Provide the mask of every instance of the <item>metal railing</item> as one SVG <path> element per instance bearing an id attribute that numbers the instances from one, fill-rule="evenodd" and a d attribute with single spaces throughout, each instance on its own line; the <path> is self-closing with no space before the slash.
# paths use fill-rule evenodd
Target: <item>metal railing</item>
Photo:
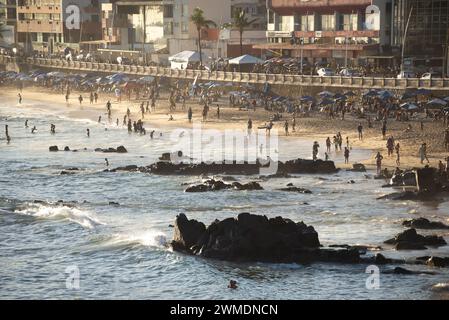
<path id="1" fill-rule="evenodd" d="M 4 64 L 9 62 L 24 63 L 38 67 L 61 69 L 76 71 L 103 72 L 104 73 L 121 73 L 144 76 L 148 75 L 158 77 L 167 77 L 179 79 L 193 79 L 198 78 L 198 80 L 209 81 L 261 84 L 268 83 L 274 85 L 288 85 L 310 87 L 328 87 L 362 89 L 369 89 L 374 88 L 379 89 L 400 90 L 404 90 L 408 88 L 423 88 L 438 91 L 449 90 L 449 78 L 439 79 L 440 78 L 426 79 L 410 78 L 404 79 L 373 77 L 343 77 L 339 76 L 325 77 L 305 75 L 275 74 L 251 73 L 195 70 L 179 70 L 156 66 L 147 66 L 125 65 L 92 62 L 74 61 L 69 61 L 58 59 L 34 58 L 28 58 L 20 60 L 14 57 L 0 56 L 0 63 Z"/>

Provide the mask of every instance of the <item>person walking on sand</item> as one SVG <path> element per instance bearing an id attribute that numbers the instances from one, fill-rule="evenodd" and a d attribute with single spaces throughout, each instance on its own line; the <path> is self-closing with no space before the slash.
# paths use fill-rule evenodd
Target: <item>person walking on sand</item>
<path id="1" fill-rule="evenodd" d="M 22 96 L 20 92 L 18 95 L 18 103 L 21 104 L 22 102 Z"/>
<path id="2" fill-rule="evenodd" d="M 93 104 L 94 102 L 94 96 L 93 92 L 90 92 L 89 101 L 90 99 L 90 104 Z"/>
<path id="3" fill-rule="evenodd" d="M 289 136 L 289 127 L 288 120 L 286 120 L 284 124 L 285 134 L 287 136 Z"/>
<path id="4" fill-rule="evenodd" d="M 220 119 L 220 108 L 217 104 L 217 112 L 216 110 L 217 114 L 217 119 Z"/>
<path id="5" fill-rule="evenodd" d="M 349 158 L 350 152 L 348 147 L 345 147 L 344 153 L 345 163 L 345 164 L 349 164 Z"/>
<path id="6" fill-rule="evenodd" d="M 252 122 L 251 117 L 249 120 L 248 118 L 247 127 L 247 132 L 248 136 L 251 136 L 252 130 L 252 124 L 253 126 Z"/>
<path id="7" fill-rule="evenodd" d="M 296 132 L 296 118 L 294 115 L 292 122 L 292 132 Z"/>
<path id="8" fill-rule="evenodd" d="M 445 131 L 444 140 L 444 144 L 446 151 L 449 151 L 449 126 Z"/>
<path id="9" fill-rule="evenodd" d="M 188 120 L 190 124 L 192 122 L 193 112 L 191 107 L 189 107 L 188 112 Z"/>
<path id="10" fill-rule="evenodd" d="M 420 146 L 419 151 L 419 152 L 421 163 L 422 165 L 424 161 L 425 159 L 428 163 L 430 163 L 427 156 L 427 145 L 428 144 L 424 143 Z"/>
<path id="11" fill-rule="evenodd" d="M 83 98 L 81 94 L 78 98 L 80 105 L 82 104 L 83 100 Z"/>
<path id="12" fill-rule="evenodd" d="M 94 102 L 97 103 L 98 97 L 98 93 L 96 92 L 94 92 Z"/>
<path id="13" fill-rule="evenodd" d="M 397 155 L 396 162 L 397 166 L 400 166 L 400 146 L 399 142 L 398 142 L 395 147 L 396 157 Z"/>
<path id="14" fill-rule="evenodd" d="M 101 114 L 98 119 L 98 123 L 101 123 L 101 118 L 102 120 Z"/>
<path id="15" fill-rule="evenodd" d="M 363 127 L 361 123 L 360 122 L 357 128 L 358 132 L 358 136 L 359 140 L 363 140 Z"/>
<path id="16" fill-rule="evenodd" d="M 383 139 L 385 139 L 386 135 L 387 128 L 386 121 L 384 121 L 382 127 L 381 131 Z"/>
<path id="17" fill-rule="evenodd" d="M 378 152 L 375 158 L 376 160 L 377 175 L 380 175 L 382 170 L 382 163 L 383 157 L 380 152 Z"/>

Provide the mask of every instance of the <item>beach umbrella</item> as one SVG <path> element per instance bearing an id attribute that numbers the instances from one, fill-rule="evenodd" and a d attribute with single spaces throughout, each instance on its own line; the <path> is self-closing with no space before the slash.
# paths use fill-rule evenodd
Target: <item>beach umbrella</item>
<path id="1" fill-rule="evenodd" d="M 348 97 L 355 96 L 357 95 L 352 91 L 348 91 L 344 93 L 344 96 Z"/>
<path id="2" fill-rule="evenodd" d="M 334 94 L 328 91 L 323 91 L 318 94 L 321 98 L 333 98 L 334 96 Z"/>
<path id="3" fill-rule="evenodd" d="M 378 94 L 379 98 L 384 99 L 388 99 L 394 97 L 394 95 L 390 92 L 386 90 L 382 90 L 384 91 L 379 91 Z"/>
<path id="4" fill-rule="evenodd" d="M 373 97 L 378 95 L 378 92 L 375 90 L 372 89 L 362 95 L 365 97 Z"/>
<path id="5" fill-rule="evenodd" d="M 418 95 L 422 95 L 427 96 L 432 94 L 432 92 L 430 90 L 421 88 L 417 90 L 416 93 Z"/>
<path id="6" fill-rule="evenodd" d="M 322 100 L 319 104 L 319 105 L 323 106 L 330 105 L 334 104 L 334 101 L 326 98 Z"/>
<path id="7" fill-rule="evenodd" d="M 314 102 L 315 100 L 316 99 L 311 96 L 302 96 L 300 99 L 301 102 Z"/>
<path id="8" fill-rule="evenodd" d="M 449 102 L 449 96 L 442 99 L 446 101 Z"/>
<path id="9" fill-rule="evenodd" d="M 410 92 L 406 92 L 399 98 L 402 100 L 406 100 L 410 99 L 415 98 L 417 94 L 415 93 L 417 92 L 413 92 L 409 91 Z"/>
<path id="10" fill-rule="evenodd" d="M 427 106 L 432 107 L 446 107 L 448 103 L 448 102 L 442 99 L 436 98 L 427 103 Z"/>
<path id="11" fill-rule="evenodd" d="M 401 108 L 407 110 L 407 111 L 416 110 L 420 108 L 414 104 L 410 103 L 404 103 L 400 105 Z"/>

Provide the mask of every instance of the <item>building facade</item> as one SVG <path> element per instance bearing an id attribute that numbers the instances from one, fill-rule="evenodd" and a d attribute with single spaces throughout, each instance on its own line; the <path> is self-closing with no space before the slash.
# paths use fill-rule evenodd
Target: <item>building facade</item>
<path id="1" fill-rule="evenodd" d="M 68 46 L 78 49 L 81 42 L 86 41 L 101 40 L 100 0 L 96 0 L 17 0 L 17 38 L 18 42 L 26 47 L 30 50 L 51 53 L 58 49 Z M 79 16 L 79 24 L 73 24 L 73 19 L 69 17 Z"/>
<path id="2" fill-rule="evenodd" d="M 0 40 L 0 44 L 9 45 L 13 44 L 17 40 L 15 39 L 16 23 L 16 18 L 17 14 L 16 9 L 16 0 L 0 0 L 0 24 L 2 27 L 2 39 Z"/>
<path id="3" fill-rule="evenodd" d="M 267 0 L 267 43 L 256 45 L 256 48 L 267 50 L 267 54 L 297 57 L 301 56 L 311 62 L 332 60 L 338 63 L 356 64 L 364 57 L 388 54 L 391 49 L 391 21 L 392 5 L 391 0 Z"/>
<path id="4" fill-rule="evenodd" d="M 246 11 L 249 19 L 258 18 L 244 34 L 244 45 L 246 49 L 252 51 L 252 44 L 257 43 L 265 39 L 266 17 L 266 11 L 265 0 L 224 0 L 220 1 L 200 0 L 149 0 L 145 1 L 125 0 L 112 1 L 112 3 L 102 4 L 102 22 L 103 38 L 109 49 L 139 51 L 149 54 L 156 54 L 169 56 L 185 50 L 197 50 L 198 46 L 197 39 L 197 29 L 189 19 L 195 8 L 200 7 L 203 11 L 206 19 L 214 21 L 217 26 L 202 31 L 202 50 L 204 54 L 212 58 L 228 56 L 228 51 L 241 53 L 235 49 L 239 42 L 239 33 L 235 30 L 224 30 L 220 27 L 231 22 L 234 10 L 241 9 Z"/>

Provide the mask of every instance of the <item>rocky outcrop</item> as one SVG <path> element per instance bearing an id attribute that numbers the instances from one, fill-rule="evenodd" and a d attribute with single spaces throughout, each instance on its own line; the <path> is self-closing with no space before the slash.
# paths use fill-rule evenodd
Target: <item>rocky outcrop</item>
<path id="1" fill-rule="evenodd" d="M 407 171 L 402 172 L 399 174 L 393 175 L 388 186 L 415 186 L 417 185 L 416 178 L 416 174 L 415 172 L 411 170 L 407 170 Z"/>
<path id="2" fill-rule="evenodd" d="M 312 194 L 312 191 L 311 191 L 307 189 L 294 186 L 291 184 L 290 184 L 286 186 L 288 187 L 278 189 L 281 191 L 290 192 L 292 192 L 306 194 Z"/>
<path id="3" fill-rule="evenodd" d="M 94 150 L 95 152 L 112 153 L 127 153 L 127 149 L 123 146 L 118 146 L 120 147 L 114 148 L 110 147 L 105 149 L 101 148 L 97 148 Z"/>
<path id="4" fill-rule="evenodd" d="M 437 222 L 429 221 L 428 219 L 424 218 L 420 218 L 408 220 L 403 221 L 402 225 L 410 228 L 419 229 L 449 229 L 449 225 L 447 225 L 441 222 Z"/>
<path id="5" fill-rule="evenodd" d="M 150 173 L 162 175 L 217 175 L 221 174 L 228 175 L 253 175 L 260 174 L 264 169 L 273 168 L 277 169 L 275 174 L 285 175 L 290 174 L 308 173 L 312 174 L 321 173 L 334 173 L 338 171 L 333 161 L 316 160 L 318 161 L 299 159 L 284 162 L 279 162 L 268 164 L 262 164 L 261 162 L 251 163 L 246 162 L 242 163 L 233 162 L 229 163 L 225 161 L 218 163 L 175 163 L 164 161 L 160 161 L 145 168 Z"/>
<path id="6" fill-rule="evenodd" d="M 238 182 L 234 182 L 230 184 L 228 184 L 220 180 L 209 179 L 201 184 L 189 186 L 184 192 L 202 192 L 215 191 L 232 189 L 237 190 L 263 190 L 259 183 L 255 182 L 251 182 L 244 184 Z"/>
<path id="7" fill-rule="evenodd" d="M 365 165 L 358 163 L 354 163 L 352 169 L 348 169 L 347 171 L 358 172 L 365 172 L 367 171 Z"/>
<path id="8" fill-rule="evenodd" d="M 425 246 L 442 246 L 447 244 L 444 238 L 435 235 L 425 236 L 417 234 L 416 229 L 409 229 L 397 235 L 393 238 L 385 241 L 386 244 L 394 245 L 396 250 L 424 250 L 428 248 Z"/>
<path id="9" fill-rule="evenodd" d="M 231 261 L 254 261 L 280 263 L 289 263 L 296 262 L 301 263 L 319 261 L 352 263 L 360 261 L 359 251 L 352 249 L 335 250 L 333 249 L 321 249 L 317 233 L 314 228 L 301 222 L 296 223 L 290 220 L 279 217 L 269 219 L 265 216 L 254 215 L 247 213 L 240 213 L 237 218 L 229 218 L 221 221 L 217 220 L 206 228 L 204 224 L 195 220 L 190 220 L 183 214 L 178 215 L 175 222 L 174 238 L 172 242 L 172 249 L 203 257 Z"/>
<path id="10" fill-rule="evenodd" d="M 59 151 L 59 150 L 58 146 L 50 146 L 49 149 L 50 152 L 55 152 Z"/>
<path id="11" fill-rule="evenodd" d="M 433 256 L 426 260 L 426 265 L 433 267 L 448 267 L 449 265 L 449 258 L 447 257 L 441 258 L 443 257 L 433 257 Z"/>

